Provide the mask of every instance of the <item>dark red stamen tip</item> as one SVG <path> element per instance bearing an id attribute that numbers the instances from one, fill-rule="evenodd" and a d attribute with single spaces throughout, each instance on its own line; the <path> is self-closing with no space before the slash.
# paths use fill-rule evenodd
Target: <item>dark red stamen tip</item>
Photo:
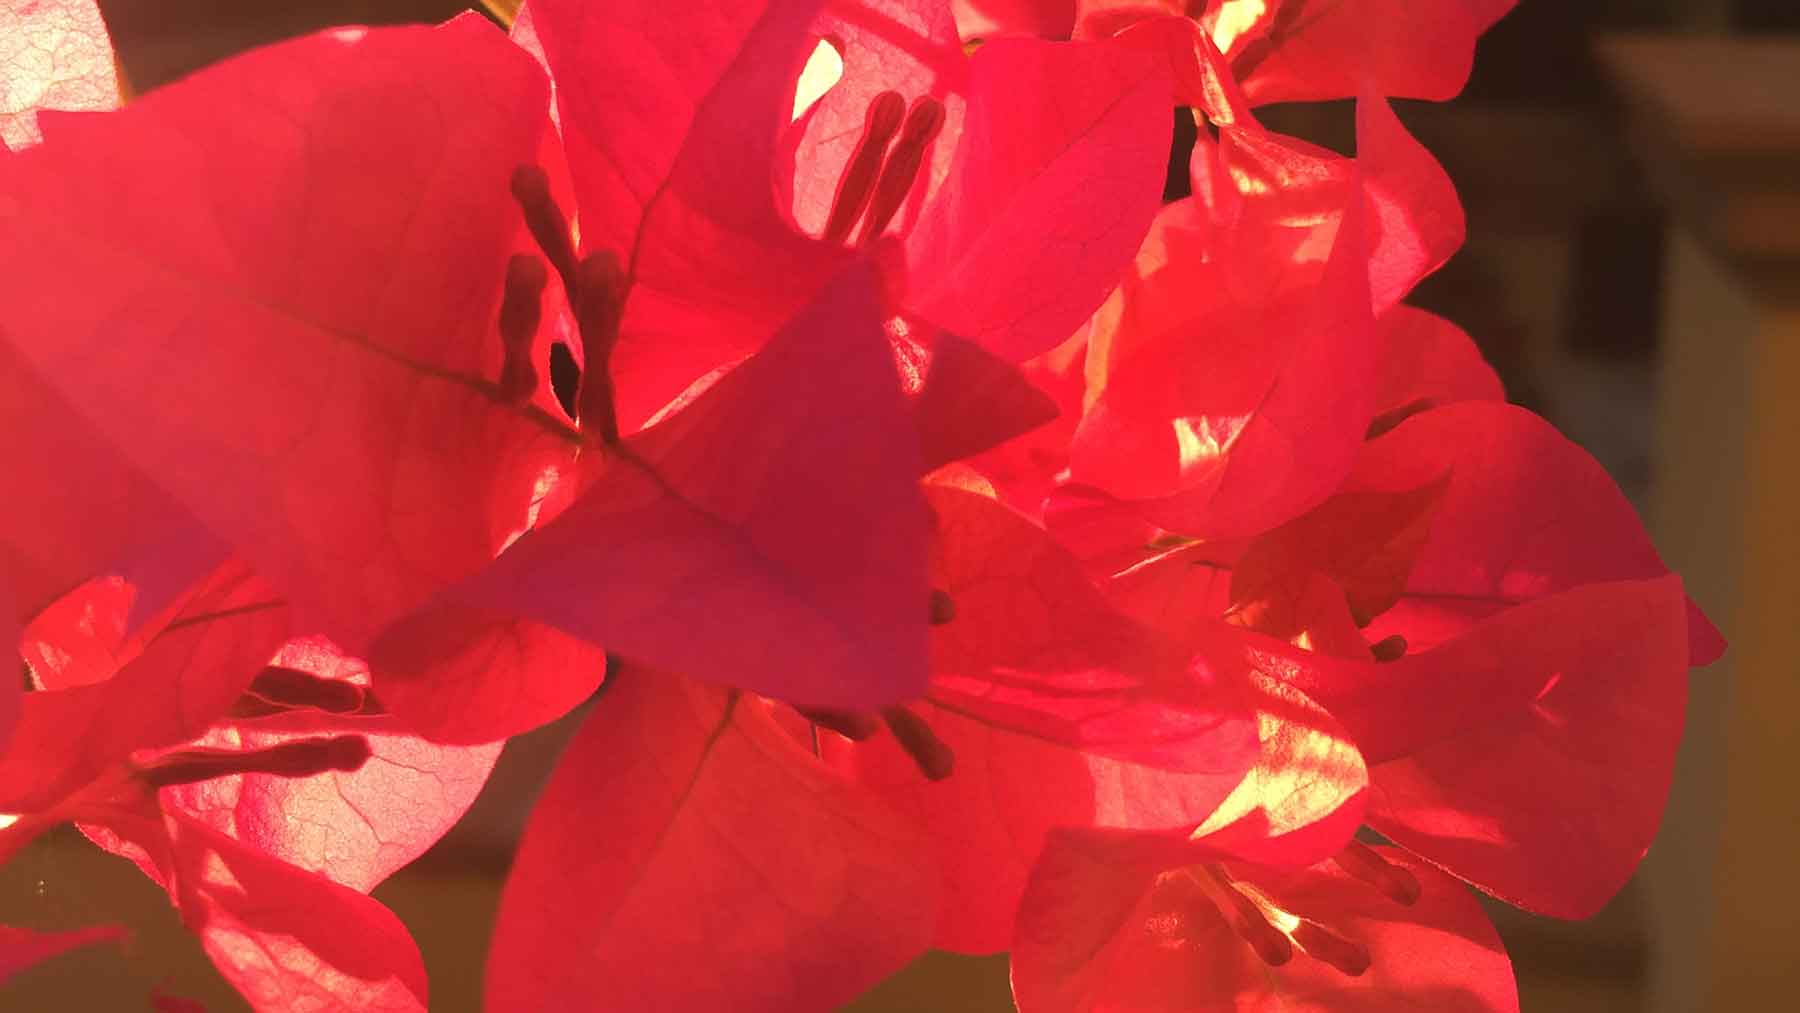
<path id="1" fill-rule="evenodd" d="M 930 97 L 921 97 L 912 107 L 904 125 L 883 166 L 860 241 L 866 245 L 875 241 L 885 230 L 910 193 L 932 142 L 945 123 L 946 113 L 942 103 Z"/>
<path id="2" fill-rule="evenodd" d="M 1293 940 L 1310 956 L 1349 976 L 1356 977 L 1366 972 L 1371 965 L 1371 957 L 1366 947 L 1336 935 L 1319 924 L 1302 919 L 1290 932 Z"/>
<path id="3" fill-rule="evenodd" d="M 609 251 L 601 251 L 584 257 L 577 269 L 575 315 L 581 339 L 584 361 L 577 401 L 577 419 L 584 430 L 594 433 L 603 444 L 616 445 L 620 439 L 610 367 L 611 354 L 618 337 L 627 283 L 624 270 L 617 256 Z"/>
<path id="4" fill-rule="evenodd" d="M 948 778 L 954 770 L 954 752 L 931 729 L 925 721 L 906 708 L 896 706 L 882 711 L 882 719 L 904 751 L 910 756 L 920 771 L 928 780 L 936 781 Z"/>
<path id="5" fill-rule="evenodd" d="M 1353 841 L 1333 858 L 1333 862 L 1348 875 L 1374 888 L 1388 898 L 1402 905 L 1409 906 L 1417 901 L 1421 893 L 1421 887 L 1417 879 L 1409 870 L 1389 862 L 1373 849 L 1357 841 Z"/>
<path id="6" fill-rule="evenodd" d="M 541 259 L 527 254 L 519 254 L 509 259 L 499 317 L 499 326 L 504 352 L 499 386 L 502 399 L 511 404 L 522 404 L 529 400 L 537 385 L 538 375 L 531 361 L 532 344 L 541 321 L 543 292 L 548 282 L 548 274 Z"/>
<path id="7" fill-rule="evenodd" d="M 266 749 L 249 751 L 206 749 L 187 750 L 168 754 L 138 770 L 138 777 L 153 788 L 192 783 L 235 774 L 258 773 L 295 778 L 312 776 L 329 771 L 353 772 L 359 769 L 371 755 L 367 739 L 359 735 L 302 739 Z"/>
<path id="8" fill-rule="evenodd" d="M 842 243 L 847 241 L 875 191 L 889 143 L 900 128 L 906 112 L 905 100 L 896 92 L 886 91 L 875 96 L 867 110 L 863 132 L 842 173 L 822 238 L 830 243 Z"/>
<path id="9" fill-rule="evenodd" d="M 366 713 L 370 703 L 366 691 L 353 683 L 321 678 L 308 672 L 279 666 L 270 666 L 260 671 L 233 709 L 233 716 L 253 717 L 299 709 L 308 709 L 342 715 Z"/>
<path id="10" fill-rule="evenodd" d="M 930 594 L 929 621 L 932 626 L 944 625 L 954 620 L 956 616 L 956 608 L 954 599 L 946 592 L 938 589 L 933 589 Z"/>
<path id="11" fill-rule="evenodd" d="M 1406 639 L 1401 634 L 1393 634 L 1373 644 L 1370 649 L 1375 661 L 1388 662 L 1399 660 L 1406 654 L 1408 646 Z"/>
<path id="12" fill-rule="evenodd" d="M 522 165 L 515 170 L 510 181 L 510 190 L 521 209 L 528 229 L 534 240 L 561 278 L 572 299 L 576 289 L 576 257 L 567 218 L 555 201 L 547 173 L 537 165 Z"/>
<path id="13" fill-rule="evenodd" d="M 878 734 L 883 725 L 874 715 L 865 712 L 843 711 L 821 709 L 799 708 L 799 713 L 812 723 L 835 733 L 849 740 L 859 742 L 867 740 Z"/>

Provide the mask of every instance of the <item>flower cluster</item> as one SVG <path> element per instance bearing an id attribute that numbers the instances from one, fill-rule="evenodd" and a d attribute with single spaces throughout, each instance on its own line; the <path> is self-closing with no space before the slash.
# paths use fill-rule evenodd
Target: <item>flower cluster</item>
<path id="1" fill-rule="evenodd" d="M 46 828 L 69 821 L 160 883 L 221 972 L 257 1010 L 424 1010 L 426 975 L 407 929 L 367 891 L 433 844 L 472 804 L 503 742 L 599 696 L 536 806 L 503 892 L 485 979 L 487 1009 L 809 1010 L 846 1003 L 929 948 L 1009 953 L 1022 1011 L 1516 1010 L 1509 960 L 1468 885 L 1543 915 L 1584 918 L 1622 887 L 1654 837 L 1681 728 L 1687 670 L 1724 650 L 1603 470 L 1542 420 L 1511 405 L 1465 332 L 1402 301 L 1464 238 L 1455 190 L 1387 101 L 1454 97 L 1478 39 L 1513 0 L 749 0 L 696 4 L 531 0 L 506 32 L 472 14 L 440 26 L 334 30 L 248 53 L 120 107 L 92 0 L 34 0 L 0 16 L 0 376 L 0 625 L 27 667 L 0 687 L 0 862 Z M 1355 157 L 1265 129 L 1262 104 L 1354 99 Z M 0 974 L 111 934 L 2 930 Z M 1188 197 L 1164 204 L 1173 109 L 1197 122 Z M 553 357 L 579 365 L 575 384 L 549 383 Z"/>

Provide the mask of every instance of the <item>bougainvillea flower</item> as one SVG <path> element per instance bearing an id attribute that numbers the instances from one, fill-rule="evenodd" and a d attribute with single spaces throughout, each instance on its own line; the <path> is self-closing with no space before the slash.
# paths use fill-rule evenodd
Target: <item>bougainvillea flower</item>
<path id="1" fill-rule="evenodd" d="M 1339 99 L 1369 92 L 1395 97 L 1448 101 L 1461 91 L 1471 71 L 1476 39 L 1515 6 L 1517 0 L 1435 0 L 1426 4 L 1401 0 L 1208 0 L 1199 16 L 1254 104 Z"/>
<path id="2" fill-rule="evenodd" d="M 1221 143 L 1196 147 L 1196 162 L 1208 175 L 1195 198 L 1165 209 L 1136 266 L 1092 328 L 1089 352 L 1089 408 L 1071 446 L 1071 480 L 1134 502 L 1135 513 L 1164 528 L 1204 537 L 1236 537 L 1263 530 L 1316 504 L 1342 479 L 1374 411 L 1381 344 L 1367 313 L 1385 314 L 1418 279 L 1441 264 L 1462 241 L 1462 214 L 1446 176 L 1379 99 L 1359 103 L 1359 157 L 1346 160 L 1270 134 L 1251 124 L 1221 126 Z"/>
<path id="3" fill-rule="evenodd" d="M 24 694 L 22 717 L 12 742 L 0 756 L 0 811 L 26 815 L 13 827 L 15 839 L 31 828 L 32 814 L 54 810 L 139 751 L 172 747 L 197 737 L 238 698 L 289 633 L 289 611 L 262 581 L 240 564 L 228 563 L 129 636 L 125 630 L 133 596 L 129 587 L 115 579 L 98 580 L 77 589 L 39 617 L 23 634 L 24 654 L 40 690 Z"/>
<path id="4" fill-rule="evenodd" d="M 882 714 L 892 734 L 854 714 L 801 709 L 818 727 L 808 730 L 781 704 L 734 691 L 726 695 L 666 673 L 633 670 L 614 681 L 561 765 L 533 819 L 507 891 L 489 970 L 492 1005 L 542 1005 L 653 995 L 671 1008 L 710 1008 L 729 993 L 734 1008 L 825 1008 L 855 994 L 930 944 L 985 952 L 1004 947 L 1036 842 L 1050 826 L 1192 827 L 1207 818 L 1239 781 L 1256 748 L 1243 697 L 1155 636 L 1113 614 L 1073 563 L 1044 534 L 983 495 L 932 485 L 934 526 L 932 684 L 924 697 Z M 730 946 L 693 935 L 691 909 L 705 905 L 704 927 L 730 932 Z M 703 947 L 712 970 L 699 976 L 667 954 Z M 623 849 L 618 861 L 592 864 L 572 858 L 597 846 Z M 1008 771 L 1029 769 L 1033 791 L 1014 791 Z M 759 815 L 737 814 L 755 799 Z"/>
<path id="5" fill-rule="evenodd" d="M 1251 104 L 1342 99 L 1364 94 L 1443 101 L 1458 95 L 1469 77 L 1477 38 L 1515 6 L 1517 0 L 1433 0 L 1424 4 L 1403 0 L 1075 0 L 1074 35 L 1103 38 L 1147 20 L 1172 14 L 1196 18 Z M 1044 12 L 1068 6 L 1067 0 L 1039 0 Z M 1026 24 L 1026 19 L 1014 16 L 1011 24 Z M 1061 24 L 1056 19 L 1044 18 L 1046 25 Z"/>
<path id="6" fill-rule="evenodd" d="M 846 708 L 879 706 L 916 695 L 923 689 L 929 593 L 925 578 L 926 513 L 917 488 L 919 444 L 896 378 L 873 272 L 855 268 L 827 288 L 759 352 L 659 424 L 586 458 L 585 494 L 553 521 L 526 535 L 484 571 L 445 592 L 439 603 L 391 631 L 376 653 L 377 670 L 399 677 L 433 655 L 438 631 L 469 615 L 526 615 L 638 661 L 800 704 Z M 797 378 L 830 378 L 796 391 Z"/>
<path id="7" fill-rule="evenodd" d="M 1622 492 L 1594 459 L 1529 411 L 1500 403 L 1471 401 L 1417 414 L 1366 447 L 1344 488 L 1348 491 L 1408 489 L 1447 473 L 1451 476 L 1442 505 L 1391 621 L 1409 625 L 1422 644 L 1501 608 L 1590 583 L 1661 578 L 1669 572 Z M 1707 665 L 1723 653 L 1724 641 L 1695 605 L 1689 607 L 1690 664 Z M 1385 636 L 1378 622 L 1371 631 Z"/>
<path id="8" fill-rule="evenodd" d="M 685 17 L 677 35 L 654 30 L 664 15 L 543 0 L 526 8 L 554 80 L 585 252 L 613 251 L 629 280 L 611 363 L 620 426 L 629 433 L 699 377 L 754 350 L 840 266 L 859 223 L 868 240 L 892 229 L 905 233 L 903 265 L 893 265 L 886 288 L 898 309 L 1013 359 L 1057 344 L 1099 303 L 1154 212 L 1168 145 L 1162 68 L 1112 44 L 1053 47 L 1023 40 L 964 61 L 943 4 L 908 1 L 750 4 L 702 30 Z M 804 59 L 822 37 L 835 43 L 844 67 L 839 80 L 781 139 Z M 681 66 L 697 88 L 670 89 L 667 66 Z M 610 101 L 621 91 L 656 95 L 658 105 Z M 773 178 L 786 197 L 778 206 L 764 184 Z M 1021 109 L 1019 94 L 1044 95 Z M 822 243 L 795 232 L 814 228 Z"/>
<path id="9" fill-rule="evenodd" d="M 230 60 L 103 118 L 65 119 L 55 143 L 33 147 L 0 166 L 8 317 L 3 338 L 77 413 L 66 440 L 89 421 L 137 467 L 265 573 L 294 607 L 296 623 L 362 655 L 373 634 L 449 581 L 476 568 L 526 526 L 558 474 L 571 470 L 576 444 L 567 424 L 500 389 L 505 352 L 494 315 L 512 237 L 524 231 L 507 184 L 515 168 L 534 159 L 544 128 L 544 83 L 533 61 L 472 15 L 435 29 L 342 30 L 297 40 Z M 457 631 L 439 676 L 466 689 L 472 667 L 508 675 L 519 690 L 488 708 L 482 728 L 446 727 L 442 737 L 495 738 L 551 719 L 590 693 L 603 672 L 599 652 L 517 621 Z M 104 456 L 73 452 L 46 473 L 103 467 Z M 42 440 L 24 447 L 27 463 L 60 448 Z M 76 472 L 93 489 L 112 474 Z M 109 571 L 101 558 L 86 573 Z"/>
<path id="10" fill-rule="evenodd" d="M 436 745 L 411 734 L 368 693 L 369 674 L 360 660 L 344 656 L 328 642 L 307 637 L 284 644 L 248 688 L 231 713 L 185 747 L 248 751 L 272 750 L 291 742 L 353 734 L 367 740 L 369 758 L 353 771 L 329 770 L 307 777 L 278 776 L 250 771 L 165 788 L 160 799 L 165 810 L 189 813 L 201 823 L 274 857 L 364 893 L 431 847 L 465 813 L 481 789 L 501 749 L 501 743 L 463 747 Z"/>
<path id="11" fill-rule="evenodd" d="M 921 779 L 916 759 L 892 736 L 852 743 L 826 736 L 825 757 L 928 829 L 928 847 L 946 887 L 932 945 L 962 952 L 992 952 L 1006 948 L 1020 892 L 1047 831 L 1059 826 L 1190 828 L 1205 821 L 1240 781 L 1257 748 L 1250 686 L 1196 662 L 1191 653 L 1108 607 L 1074 560 L 1042 531 L 983 494 L 933 484 L 926 487 L 935 517 L 932 586 L 952 604 L 954 616 L 932 628 L 931 682 L 922 698 L 908 704 L 956 762 L 953 777 Z"/>
<path id="12" fill-rule="evenodd" d="M 98 6 L 91 0 L 16 0 L 0 8 L 0 147 L 17 150 L 37 142 L 41 137 L 36 115 L 39 110 L 104 110 L 118 106 L 119 90 L 110 41 Z"/>
<path id="13" fill-rule="evenodd" d="M 1221 618 L 1301 645 L 1246 646 L 1258 666 L 1303 689 L 1343 720 L 1374 766 L 1369 824 L 1408 849 L 1517 906 L 1572 918 L 1591 914 L 1625 882 L 1655 835 L 1679 739 L 1688 665 L 1716 658 L 1722 644 L 1664 569 L 1627 504 L 1596 463 L 1529 413 L 1498 403 L 1471 401 L 1419 413 L 1369 444 L 1342 493 L 1315 512 L 1261 538 L 1227 561 L 1200 545 L 1178 549 L 1120 576 L 1112 588 L 1122 606 L 1188 640 L 1256 642 L 1256 632 L 1229 632 Z"/>
<path id="14" fill-rule="evenodd" d="M 365 693 L 366 676 L 320 641 L 299 641 L 275 651 L 287 627 L 287 609 L 265 586 L 233 563 L 167 613 L 126 634 L 132 590 L 116 578 L 86 584 L 37 619 L 24 638 L 38 690 L 27 694 L 19 735 L 0 761 L 0 808 L 14 814 L 0 839 L 0 853 L 9 853 L 52 824 L 74 819 L 99 844 L 132 860 L 163 886 L 223 973 L 259 1009 L 288 1009 L 292 995 L 305 995 L 321 1009 L 424 1008 L 424 980 L 417 952 L 396 919 L 362 892 L 431 845 L 470 804 L 500 747 L 446 748 L 397 734 Z"/>
<path id="15" fill-rule="evenodd" d="M 1021 903 L 1013 946 L 1013 991 L 1022 1011 L 1128 1010 L 1179 1013 L 1217 1009 L 1385 1009 L 1421 990 L 1434 1009 L 1502 1010 L 1511 994 L 1510 968 L 1492 928 L 1466 887 L 1394 849 L 1375 850 L 1350 838 L 1362 816 L 1368 775 L 1345 730 L 1300 692 L 1271 678 L 1259 714 L 1264 749 L 1257 765 L 1228 803 L 1189 836 L 1063 829 L 1050 836 Z M 1466 993 L 1494 1003 L 1491 1007 L 1450 1001 Z"/>
<path id="16" fill-rule="evenodd" d="M 1296 870 L 1218 862 L 1237 857 L 1196 844 L 1181 864 L 1100 838 L 1065 833 L 1045 849 L 1022 906 L 1012 965 L 1013 991 L 1021 1013 L 1194 1013 L 1224 1009 L 1270 1013 L 1423 1009 L 1453 1013 L 1516 1013 L 1518 1004 L 1511 966 L 1498 935 L 1473 894 L 1453 878 L 1398 849 L 1352 844 L 1332 860 Z"/>
<path id="17" fill-rule="evenodd" d="M 7 979 L 21 971 L 66 952 L 93 944 L 118 940 L 125 936 L 124 928 L 117 926 L 105 925 L 58 932 L 41 932 L 0 925 L 0 985 L 4 985 Z"/>

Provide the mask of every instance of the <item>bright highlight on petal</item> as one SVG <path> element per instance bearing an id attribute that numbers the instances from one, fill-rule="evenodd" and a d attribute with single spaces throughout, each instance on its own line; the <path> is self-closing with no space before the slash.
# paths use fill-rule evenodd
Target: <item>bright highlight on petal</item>
<path id="1" fill-rule="evenodd" d="M 842 57 L 829 40 L 821 39 L 810 56 L 799 78 L 794 100 L 792 119 L 797 120 L 816 104 L 842 77 L 844 68 Z"/>
<path id="2" fill-rule="evenodd" d="M 1229 52 L 1236 40 L 1268 14 L 1268 5 L 1265 0 L 1226 0 L 1219 9 L 1213 26 L 1212 37 L 1214 44 L 1220 52 Z"/>

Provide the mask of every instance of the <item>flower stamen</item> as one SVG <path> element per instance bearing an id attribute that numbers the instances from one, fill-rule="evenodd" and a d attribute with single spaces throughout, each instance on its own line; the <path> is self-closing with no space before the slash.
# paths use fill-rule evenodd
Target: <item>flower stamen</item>
<path id="1" fill-rule="evenodd" d="M 609 251 L 599 251 L 583 258 L 577 268 L 573 302 L 576 321 L 581 340 L 584 362 L 577 398 L 577 420 L 584 430 L 592 431 L 603 445 L 617 445 L 621 440 L 615 408 L 615 392 L 610 369 L 611 355 L 619 336 L 627 284 L 625 272 L 616 255 Z"/>
<path id="2" fill-rule="evenodd" d="M 1216 867 L 1196 866 L 1187 870 L 1191 879 L 1225 916 L 1234 929 L 1264 963 L 1270 966 L 1280 966 L 1292 959 L 1293 945 L 1288 936 L 1271 922 L 1261 906 L 1237 888 L 1237 884 Z"/>
<path id="3" fill-rule="evenodd" d="M 1339 936 L 1315 922 L 1301 919 L 1288 932 L 1295 944 L 1299 946 L 1310 956 L 1351 977 L 1361 976 L 1371 965 L 1371 957 L 1366 947 Z"/>
<path id="4" fill-rule="evenodd" d="M 825 709 L 797 708 L 799 714 L 813 724 L 833 732 L 853 742 L 866 741 L 878 734 L 883 724 L 873 715 L 863 712 L 829 710 Z"/>
<path id="5" fill-rule="evenodd" d="M 931 592 L 929 610 L 929 623 L 933 626 L 942 626 L 954 620 L 956 616 L 956 607 L 954 599 L 945 591 L 933 588 Z"/>
<path id="6" fill-rule="evenodd" d="M 243 696 L 232 708 L 232 716 L 243 718 L 258 717 L 295 710 L 308 709 L 338 715 L 381 713 L 381 709 L 362 687 L 349 682 L 321 678 L 311 673 L 282 666 L 268 666 L 257 674 Z"/>
<path id="7" fill-rule="evenodd" d="M 954 769 L 954 752 L 931 729 L 925 721 L 906 708 L 897 706 L 882 710 L 882 719 L 901 747 L 912 759 L 920 771 L 928 780 L 936 781 L 948 778 Z"/>
<path id="8" fill-rule="evenodd" d="M 261 773 L 293 778 L 307 777 L 330 771 L 353 772 L 360 769 L 371 755 L 368 740 L 359 734 L 323 738 L 300 739 L 266 749 L 246 751 L 209 749 L 182 750 L 159 757 L 135 770 L 136 778 L 153 789 L 198 782 L 236 774 Z"/>
<path id="9" fill-rule="evenodd" d="M 1407 869 L 1390 863 L 1371 847 L 1353 840 L 1349 845 L 1332 858 L 1333 863 L 1348 875 L 1372 887 L 1390 899 L 1404 906 L 1412 906 L 1421 896 L 1421 887 L 1416 877 Z"/>
<path id="10" fill-rule="evenodd" d="M 553 198 L 547 173 L 538 165 L 522 165 L 513 172 L 510 182 L 511 193 L 521 208 L 529 233 L 561 278 L 572 301 L 577 290 L 576 257 L 568 220 Z"/>
<path id="11" fill-rule="evenodd" d="M 1393 634 L 1371 645 L 1370 650 L 1375 660 L 1379 662 L 1389 662 L 1398 660 L 1406 655 L 1408 644 L 1404 636 L 1399 634 Z"/>
<path id="12" fill-rule="evenodd" d="M 942 103 L 928 96 L 917 100 L 908 113 L 903 127 L 883 165 L 861 238 L 862 245 L 872 244 L 885 230 L 913 187 L 931 144 L 944 124 L 947 115 Z"/>
<path id="13" fill-rule="evenodd" d="M 538 375 L 531 361 L 532 344 L 541 321 L 541 300 L 548 281 L 548 275 L 542 259 L 526 254 L 512 256 L 508 263 L 499 320 L 504 355 L 499 384 L 501 397 L 507 404 L 522 405 L 528 401 L 537 387 Z"/>
<path id="14" fill-rule="evenodd" d="M 864 130 L 842 173 L 822 237 L 827 242 L 837 244 L 845 243 L 874 195 L 882 171 L 883 158 L 893 137 L 899 130 L 906 111 L 904 99 L 897 92 L 883 91 L 872 100 L 866 113 Z"/>

